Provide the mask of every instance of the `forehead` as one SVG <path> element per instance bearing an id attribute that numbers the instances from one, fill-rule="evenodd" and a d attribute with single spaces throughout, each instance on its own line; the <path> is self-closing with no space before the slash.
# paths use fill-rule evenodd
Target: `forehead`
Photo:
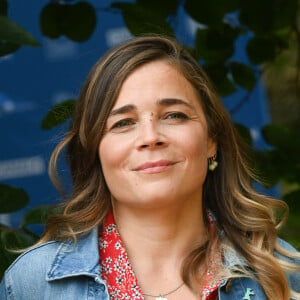
<path id="1" fill-rule="evenodd" d="M 165 98 L 180 98 L 196 105 L 200 105 L 200 98 L 196 90 L 190 82 L 186 78 L 181 71 L 169 62 L 162 60 L 147 63 L 139 67 L 129 74 L 123 83 L 116 99 L 114 107 L 116 107 L 133 102 L 141 103 L 145 101 L 156 101 Z"/>

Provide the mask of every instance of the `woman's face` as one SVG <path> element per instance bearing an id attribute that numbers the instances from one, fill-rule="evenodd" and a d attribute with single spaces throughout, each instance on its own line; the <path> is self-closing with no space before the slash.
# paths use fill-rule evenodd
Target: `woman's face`
<path id="1" fill-rule="evenodd" d="M 124 82 L 106 124 L 106 132 L 99 146 L 99 154 L 106 182 L 111 193 L 115 204 L 147 208 L 159 208 L 169 205 L 175 201 L 183 201 L 191 200 L 202 201 L 202 187 L 207 171 L 207 158 L 213 155 L 216 151 L 216 145 L 208 136 L 207 123 L 197 95 L 193 87 L 177 69 L 163 61 L 156 61 L 141 66 L 131 73 Z"/>

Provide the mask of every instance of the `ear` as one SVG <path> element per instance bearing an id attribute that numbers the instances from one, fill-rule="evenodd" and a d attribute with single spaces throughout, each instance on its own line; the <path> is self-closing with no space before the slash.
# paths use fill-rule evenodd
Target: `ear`
<path id="1" fill-rule="evenodd" d="M 208 157 L 207 158 L 214 156 L 217 152 L 217 142 L 211 138 L 208 139 L 207 148 L 207 153 Z"/>

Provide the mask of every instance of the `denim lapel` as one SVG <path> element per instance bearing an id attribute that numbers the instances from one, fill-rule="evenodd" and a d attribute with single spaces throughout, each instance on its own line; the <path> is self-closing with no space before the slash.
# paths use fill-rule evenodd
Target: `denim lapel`
<path id="1" fill-rule="evenodd" d="M 66 242 L 62 242 L 59 246 L 56 254 L 47 273 L 46 278 L 47 281 L 51 281 L 64 278 L 82 275 L 97 277 L 100 273 L 99 259 L 98 242 L 98 231 L 96 227 L 90 232 L 83 236 L 79 237 L 76 243 L 72 240 Z"/>

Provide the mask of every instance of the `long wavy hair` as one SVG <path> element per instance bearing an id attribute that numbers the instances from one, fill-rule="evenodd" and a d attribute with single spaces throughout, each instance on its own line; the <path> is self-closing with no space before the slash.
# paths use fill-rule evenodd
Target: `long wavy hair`
<path id="1" fill-rule="evenodd" d="M 285 202 L 268 198 L 259 194 L 253 189 L 252 184 L 256 178 L 248 161 L 244 146 L 234 127 L 226 110 L 218 98 L 209 80 L 199 64 L 182 46 L 169 38 L 152 36 L 136 38 L 126 42 L 111 50 L 95 64 L 85 82 L 77 101 L 71 127 L 65 137 L 57 146 L 52 155 L 49 166 L 49 173 L 55 185 L 61 189 L 57 168 L 58 158 L 62 152 L 66 153 L 73 182 L 72 191 L 63 205 L 63 212 L 50 218 L 47 224 L 45 233 L 40 242 L 51 240 L 63 241 L 71 238 L 75 240 L 80 235 L 86 233 L 95 227 L 103 224 L 111 205 L 111 196 L 106 184 L 98 154 L 98 146 L 104 134 L 105 124 L 123 83 L 130 73 L 140 66 L 158 60 L 165 61 L 180 71 L 196 90 L 207 120 L 209 136 L 217 143 L 217 159 L 219 164 L 216 170 L 207 174 L 203 189 L 203 211 L 211 210 L 217 219 L 214 232 L 207 230 L 209 237 L 206 243 L 193 250 L 185 260 L 181 270 L 184 282 L 192 288 L 195 281 L 206 271 L 216 249 L 223 249 L 229 245 L 245 259 L 251 268 L 236 272 L 232 271 L 230 276 L 251 276 L 259 281 L 269 299 L 289 299 L 291 292 L 284 272 L 299 270 L 295 265 L 282 261 L 273 255 L 274 250 L 287 257 L 296 256 L 280 247 L 276 240 L 278 226 L 276 210 L 288 211 Z M 203 217 L 208 228 L 206 213 Z"/>

